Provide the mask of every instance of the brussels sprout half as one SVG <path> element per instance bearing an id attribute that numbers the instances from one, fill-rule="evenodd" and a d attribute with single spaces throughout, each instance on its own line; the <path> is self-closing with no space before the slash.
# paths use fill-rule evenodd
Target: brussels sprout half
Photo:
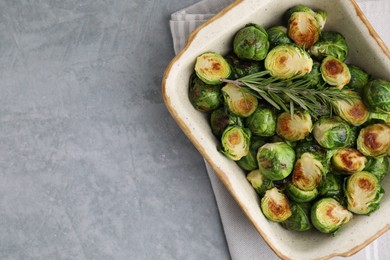
<path id="1" fill-rule="evenodd" d="M 226 60 L 220 55 L 214 52 L 207 52 L 197 57 L 195 65 L 195 71 L 198 77 L 203 81 L 208 84 L 212 85 L 216 85 L 221 84 L 220 78 L 221 79 L 229 77 L 231 72 L 230 67 Z"/>
<path id="2" fill-rule="evenodd" d="M 292 43 L 292 40 L 288 37 L 287 32 L 287 28 L 279 25 L 280 26 L 275 26 L 271 27 L 268 29 L 267 30 L 269 41 L 272 48 L 276 46 L 281 44 L 285 44 Z"/>
<path id="3" fill-rule="evenodd" d="M 367 162 L 367 158 L 357 150 L 352 148 L 341 148 L 336 151 L 332 158 L 332 164 L 334 168 L 338 171 L 343 174 L 351 174 L 353 173 L 362 171 L 364 169 Z"/>
<path id="4" fill-rule="evenodd" d="M 353 216 L 353 214 L 343 207 L 338 201 L 333 198 L 324 198 L 319 200 L 312 206 L 311 211 L 311 220 L 314 227 L 318 230 L 323 233 L 332 233 L 338 230 L 341 226 L 345 224 L 351 220 Z"/>
<path id="5" fill-rule="evenodd" d="M 258 164 L 256 156 L 259 148 L 267 142 L 265 140 L 261 138 L 256 136 L 252 136 L 250 144 L 250 150 L 248 154 L 237 161 L 237 164 L 243 169 L 247 171 L 251 171 L 256 169 L 258 168 Z"/>
<path id="6" fill-rule="evenodd" d="M 332 31 L 324 31 L 321 35 L 319 40 L 310 48 L 310 53 L 318 59 L 322 60 L 324 58 L 328 56 L 332 56 L 336 58 L 341 61 L 345 61 L 348 54 L 348 46 L 344 37 L 340 33 Z"/>
<path id="7" fill-rule="evenodd" d="M 221 141 L 222 149 L 219 147 L 219 151 L 227 157 L 235 161 L 236 161 L 247 155 L 249 152 L 250 140 L 251 134 L 249 130 L 245 128 L 238 126 L 228 126 L 225 130 L 222 135 Z"/>
<path id="8" fill-rule="evenodd" d="M 289 181 L 286 185 L 286 189 L 285 190 L 287 197 L 293 201 L 300 203 L 307 202 L 309 202 L 313 200 L 319 195 L 317 187 L 312 190 L 307 190 L 307 191 L 300 189 L 290 182 Z"/>
<path id="9" fill-rule="evenodd" d="M 376 157 L 380 157 L 389 154 L 390 146 L 390 123 L 376 124 L 369 125 L 361 129 L 359 135 L 357 139 L 357 149 L 363 154 L 367 156 Z"/>
<path id="10" fill-rule="evenodd" d="M 323 176 L 322 180 L 319 186 L 318 185 L 319 196 L 324 197 L 328 197 L 339 198 L 343 196 L 343 183 L 344 177 L 340 175 L 334 175 L 333 173 L 329 172 L 327 174 Z"/>
<path id="11" fill-rule="evenodd" d="M 312 227 L 310 220 L 310 211 L 311 207 L 310 203 L 290 203 L 291 210 L 292 214 L 288 219 L 280 223 L 285 229 L 290 230 L 301 232 L 307 231 L 311 229 Z"/>
<path id="12" fill-rule="evenodd" d="M 313 135 L 318 144 L 327 149 L 334 149 L 341 148 L 349 146 L 353 143 L 354 139 L 354 134 L 350 126 L 346 122 L 341 119 L 337 117 L 322 117 L 314 123 L 313 130 Z"/>
<path id="13" fill-rule="evenodd" d="M 216 109 L 222 105 L 223 101 L 221 93 L 221 87 L 217 85 L 211 85 L 204 82 L 195 75 L 193 75 L 190 80 L 189 94 L 189 98 L 191 103 L 194 107 L 196 109 L 203 112 L 210 112 Z"/>
<path id="14" fill-rule="evenodd" d="M 272 181 L 264 177 L 258 169 L 252 171 L 247 175 L 247 179 L 251 184 L 252 186 L 256 191 L 259 195 L 263 196 L 265 192 L 273 187 L 273 185 Z"/>
<path id="15" fill-rule="evenodd" d="M 321 64 L 320 70 L 321 70 L 323 80 L 328 84 L 332 86 L 334 86 L 339 89 L 341 89 L 350 82 L 351 76 L 347 65 L 340 60 L 336 58 L 331 56 L 326 56 L 328 57 L 324 58 Z"/>
<path id="16" fill-rule="evenodd" d="M 312 128 L 312 122 L 310 114 L 306 111 L 297 111 L 292 115 L 288 112 L 284 112 L 279 115 L 277 119 L 276 127 L 276 131 L 278 135 L 289 141 L 296 141 L 301 140 L 308 136 L 311 132 Z"/>
<path id="17" fill-rule="evenodd" d="M 233 84 L 228 83 L 221 89 L 224 100 L 228 107 L 230 111 L 238 116 L 243 117 L 249 117 L 256 109 L 258 105 L 258 99 L 248 91 Z"/>
<path id="18" fill-rule="evenodd" d="M 318 41 L 321 30 L 321 26 L 318 22 L 313 11 L 309 12 L 303 11 L 293 12 L 290 17 L 288 21 L 288 36 L 299 46 L 308 49 L 315 43 Z"/>
<path id="19" fill-rule="evenodd" d="M 364 170 L 373 174 L 377 177 L 379 181 L 382 181 L 383 179 L 387 174 L 389 170 L 389 162 L 388 158 L 384 157 L 377 158 L 371 157 L 368 160 L 368 161 Z"/>
<path id="20" fill-rule="evenodd" d="M 282 79 L 287 79 L 296 76 L 303 76 L 311 71 L 313 65 L 313 61 L 308 53 L 304 50 L 293 44 L 283 44 L 277 46 L 270 51 L 269 52 L 265 60 L 265 68 L 269 71 L 272 76 Z"/>
<path id="21" fill-rule="evenodd" d="M 347 198 L 348 210 L 356 214 L 368 214 L 378 209 L 381 198 L 383 197 L 384 191 L 380 185 L 378 179 L 372 174 L 368 172 L 358 172 L 348 177 L 347 181 L 345 185 L 345 194 Z"/>
<path id="22" fill-rule="evenodd" d="M 292 214 L 289 201 L 286 195 L 283 194 L 278 188 L 273 188 L 266 191 L 261 201 L 261 209 L 265 217 L 270 220 L 274 222 L 280 222 L 284 221 L 289 218 Z"/>
<path id="23" fill-rule="evenodd" d="M 237 79 L 248 75 L 251 74 L 262 71 L 264 68 L 263 64 L 257 61 L 240 59 L 233 53 L 231 53 L 225 56 L 225 60 L 230 64 L 231 68 L 231 73 L 230 78 L 235 79 Z"/>
<path id="24" fill-rule="evenodd" d="M 346 121 L 350 124 L 356 126 L 361 125 L 367 121 L 369 117 L 369 112 L 366 106 L 361 98 L 358 93 L 350 90 L 343 90 L 344 94 L 345 92 L 353 98 L 350 100 L 345 100 L 339 99 L 334 101 L 334 107 L 336 114 Z"/>
<path id="25" fill-rule="evenodd" d="M 320 183 L 322 179 L 322 176 L 324 172 L 324 167 L 321 161 L 317 160 L 313 154 L 309 153 L 304 153 L 296 162 L 292 174 L 291 181 L 295 186 L 304 191 L 311 191 L 315 189 Z"/>
<path id="26" fill-rule="evenodd" d="M 351 89 L 361 94 L 363 93 L 364 87 L 369 81 L 370 75 L 362 69 L 359 66 L 349 64 L 347 65 L 351 75 L 351 77 L 350 81 L 346 87 L 345 85 L 346 88 Z"/>
<path id="27" fill-rule="evenodd" d="M 293 149 L 287 144 L 283 142 L 278 142 L 276 143 L 268 143 L 259 148 L 257 155 L 257 158 L 260 172 L 267 178 L 271 180 L 281 180 L 287 177 L 292 171 L 294 165 L 295 157 L 295 153 Z"/>
<path id="28" fill-rule="evenodd" d="M 239 58 L 259 61 L 263 60 L 266 56 L 268 52 L 270 45 L 268 39 L 268 35 L 266 31 L 262 26 L 255 24 L 248 24 L 243 28 L 238 31 L 235 36 L 233 42 L 233 48 L 234 52 Z"/>
<path id="29" fill-rule="evenodd" d="M 260 136 L 266 136 L 264 137 L 272 136 L 275 134 L 276 122 L 276 115 L 273 109 L 266 107 L 258 107 L 251 116 L 247 118 L 246 123 L 247 127 L 251 130 L 252 134 Z"/>
<path id="30" fill-rule="evenodd" d="M 242 119 L 239 117 L 229 112 L 226 108 L 222 107 L 220 108 L 215 110 L 211 112 L 210 117 L 210 124 L 212 131 L 212 132 L 215 136 L 219 138 L 221 137 L 223 132 L 226 128 L 227 126 L 231 125 L 235 125 L 242 126 L 243 124 Z"/>
<path id="31" fill-rule="evenodd" d="M 380 79 L 376 79 L 369 82 L 364 88 L 364 100 L 370 111 L 382 113 L 390 114 L 390 82 L 385 80 Z"/>

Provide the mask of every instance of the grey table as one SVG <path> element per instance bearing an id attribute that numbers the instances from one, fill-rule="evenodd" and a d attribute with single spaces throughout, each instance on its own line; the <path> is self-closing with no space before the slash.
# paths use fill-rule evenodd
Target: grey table
<path id="1" fill-rule="evenodd" d="M 229 256 L 214 197 L 202 158 L 173 121 L 166 109 L 161 96 L 161 80 L 165 68 L 174 55 L 168 25 L 169 14 L 197 1 L 195 0 L 147 1 L 135 0 L 86 0 L 52 1 L 2 0 L 0 6 L 0 259 L 225 259 Z"/>

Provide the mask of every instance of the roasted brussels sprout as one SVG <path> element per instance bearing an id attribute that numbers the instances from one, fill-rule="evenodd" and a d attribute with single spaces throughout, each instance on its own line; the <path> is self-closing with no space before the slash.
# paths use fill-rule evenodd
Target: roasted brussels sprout
<path id="1" fill-rule="evenodd" d="M 304 153 L 296 162 L 292 174 L 291 181 L 295 186 L 304 191 L 311 191 L 315 189 L 320 184 L 324 170 L 323 164 L 320 160 L 316 159 L 314 155 L 310 153 Z"/>
<path id="2" fill-rule="evenodd" d="M 385 80 L 380 79 L 376 79 L 369 82 L 364 88 L 364 100 L 370 111 L 390 114 L 390 82 Z"/>
<path id="3" fill-rule="evenodd" d="M 207 52 L 197 57 L 195 65 L 195 71 L 197 76 L 203 81 L 208 84 L 212 85 L 216 85 L 221 84 L 220 78 L 221 79 L 229 77 L 231 72 L 230 67 L 226 60 L 220 55 L 214 52 Z"/>
<path id="4" fill-rule="evenodd" d="M 281 191 L 276 188 L 273 188 L 266 191 L 265 194 L 261 200 L 261 209 L 266 218 L 274 222 L 280 222 L 284 221 L 290 217 L 292 213 L 291 210 L 288 198 Z"/>
<path id="5" fill-rule="evenodd" d="M 314 123 L 313 130 L 313 135 L 318 144 L 327 149 L 334 149 L 346 147 L 351 145 L 354 140 L 354 134 L 350 126 L 344 121 L 338 117 L 322 117 Z"/>
<path id="6" fill-rule="evenodd" d="M 264 177 L 258 169 L 252 171 L 247 175 L 247 179 L 251 184 L 254 189 L 255 189 L 258 194 L 262 196 L 265 192 L 273 187 L 273 185 L 272 181 Z"/>
<path id="7" fill-rule="evenodd" d="M 343 183 L 344 177 L 340 175 L 334 175 L 333 173 L 329 172 L 328 173 L 324 175 L 321 182 L 319 186 L 318 185 L 319 196 L 324 197 L 328 197 L 339 198 L 343 196 Z"/>
<path id="8" fill-rule="evenodd" d="M 225 130 L 222 135 L 221 142 L 222 147 L 218 150 L 227 157 L 235 161 L 240 160 L 244 156 L 246 156 L 249 152 L 250 140 L 251 134 L 249 130 L 245 128 L 238 126 L 228 126 Z"/>
<path id="9" fill-rule="evenodd" d="M 323 82 L 323 81 L 320 69 L 320 63 L 316 61 L 313 62 L 312 70 L 307 74 L 302 77 L 303 80 L 305 80 L 309 81 L 311 86 L 316 86 L 321 84 L 322 86 Z M 328 111 L 327 114 L 329 114 Z"/>
<path id="10" fill-rule="evenodd" d="M 208 112 L 212 111 L 216 109 L 222 105 L 223 101 L 221 93 L 221 87 L 217 85 L 213 85 L 207 84 L 200 79 L 195 75 L 193 75 L 190 80 L 189 93 L 189 97 L 190 101 L 195 108 L 200 111 L 204 112 Z"/>
<path id="11" fill-rule="evenodd" d="M 324 198 L 315 202 L 311 209 L 311 220 L 314 227 L 318 230 L 323 233 L 332 233 L 338 230 L 341 226 L 345 224 L 351 220 L 353 216 L 353 214 L 343 207 L 338 201 L 333 198 Z"/>
<path id="12" fill-rule="evenodd" d="M 310 230 L 312 227 L 310 220 L 310 211 L 311 207 L 310 203 L 290 203 L 290 206 L 292 214 L 288 219 L 280 223 L 285 229 L 290 230 L 301 232 Z"/>
<path id="13" fill-rule="evenodd" d="M 345 194 L 347 198 L 348 210 L 356 214 L 368 214 L 378 209 L 380 201 L 383 196 L 384 192 L 382 188 L 379 183 L 379 180 L 372 174 L 368 172 L 358 172 L 348 177 L 347 181 L 345 185 Z"/>
<path id="14" fill-rule="evenodd" d="M 243 28 L 238 31 L 235 36 L 233 42 L 233 48 L 234 52 L 239 58 L 259 61 L 263 60 L 266 56 L 270 45 L 268 39 L 268 35 L 265 29 L 260 25 L 251 23 L 247 25 Z"/>
<path id="15" fill-rule="evenodd" d="M 353 98 L 350 100 L 343 100 L 339 99 L 334 101 L 334 107 L 336 114 L 346 121 L 350 124 L 356 126 L 361 125 L 367 121 L 369 117 L 369 112 L 366 106 L 361 98 L 358 93 L 350 90 L 342 90 Z"/>
<path id="16" fill-rule="evenodd" d="M 234 125 L 243 126 L 243 123 L 240 117 L 239 117 L 234 114 L 230 113 L 223 107 L 220 108 L 215 110 L 211 112 L 210 117 L 210 124 L 212 131 L 212 132 L 215 136 L 219 138 L 221 137 L 223 132 L 229 124 L 230 125 Z"/>
<path id="17" fill-rule="evenodd" d="M 293 201 L 300 203 L 305 202 L 309 202 L 313 200 L 317 197 L 318 193 L 317 187 L 312 190 L 303 190 L 297 187 L 293 184 L 290 182 L 289 181 L 286 185 L 286 189 L 285 190 L 287 197 Z"/>
<path id="18" fill-rule="evenodd" d="M 277 119 L 276 127 L 276 131 L 278 135 L 289 141 L 296 141 L 301 140 L 308 136 L 311 132 L 312 128 L 312 122 L 310 114 L 306 111 L 297 111 L 291 116 L 290 112 L 285 112 L 280 114 Z"/>
<path id="19" fill-rule="evenodd" d="M 346 87 L 346 88 L 351 89 L 361 94 L 363 93 L 364 87 L 369 81 L 370 76 L 369 75 L 369 74 L 359 67 L 354 65 L 349 64 L 346 66 L 348 66 L 351 76 L 351 77 L 350 81 Z"/>
<path id="20" fill-rule="evenodd" d="M 373 174 L 377 177 L 379 181 L 382 181 L 385 176 L 387 175 L 389 168 L 389 162 L 388 158 L 384 157 L 374 158 L 375 157 L 370 157 L 368 160 L 368 161 L 364 170 Z"/>
<path id="21" fill-rule="evenodd" d="M 322 60 L 324 58 L 328 56 L 332 56 L 336 58 L 341 61 L 345 61 L 347 57 L 348 53 L 348 46 L 344 37 L 340 33 L 332 31 L 324 31 L 321 35 L 319 40 L 310 48 L 310 53 L 318 59 Z"/>
<path id="22" fill-rule="evenodd" d="M 268 143 L 259 148 L 257 155 L 258 164 L 260 172 L 267 178 L 271 180 L 281 180 L 287 177 L 292 171 L 294 165 L 295 159 L 295 153 L 293 149 L 287 144 L 283 142 L 278 142 L 276 143 Z"/>
<path id="23" fill-rule="evenodd" d="M 250 144 L 250 149 L 248 154 L 237 161 L 237 164 L 243 169 L 247 171 L 251 171 L 257 169 L 258 167 L 257 156 L 256 158 L 257 154 L 259 148 L 266 143 L 266 141 L 260 137 L 254 136 L 252 136 Z"/>
<path id="24" fill-rule="evenodd" d="M 277 46 L 270 51 L 269 52 L 265 60 L 265 68 L 269 71 L 272 76 L 282 79 L 287 79 L 296 76 L 303 76 L 308 73 L 312 70 L 313 62 L 309 54 L 304 50 L 295 45 L 291 44 L 283 44 Z"/>
<path id="25" fill-rule="evenodd" d="M 295 149 L 296 153 L 296 158 L 300 158 L 304 153 L 308 153 L 312 154 L 315 158 L 321 161 L 325 160 L 327 156 L 327 150 L 317 144 L 313 141 L 303 141 L 299 143 Z"/>
<path id="26" fill-rule="evenodd" d="M 357 150 L 352 148 L 342 148 L 337 150 L 334 154 L 332 158 L 332 164 L 335 169 L 336 170 L 340 173 L 345 174 L 351 174 L 353 173 L 362 171 L 364 169 L 367 162 L 367 158 Z"/>
<path id="27" fill-rule="evenodd" d="M 330 56 L 326 56 L 328 57 L 324 58 L 321 64 L 320 70 L 321 70 L 323 80 L 328 84 L 332 86 L 334 86 L 339 89 L 341 89 L 350 82 L 351 76 L 347 65 L 338 59 L 334 57 Z"/>
<path id="28" fill-rule="evenodd" d="M 279 25 L 280 26 L 274 26 L 267 29 L 268 37 L 270 43 L 270 47 L 272 48 L 276 46 L 281 44 L 285 44 L 292 43 L 291 39 L 288 37 L 287 32 L 287 28 Z"/>
<path id="29" fill-rule="evenodd" d="M 247 127 L 251 130 L 252 134 L 260 136 L 266 136 L 264 137 L 272 136 L 275 134 L 276 122 L 276 115 L 274 110 L 267 107 L 258 107 L 253 114 L 249 117 L 248 117 L 246 121 Z"/>
<path id="30" fill-rule="evenodd" d="M 264 68 L 263 64 L 257 61 L 240 59 L 233 53 L 231 53 L 225 56 L 225 60 L 230 64 L 231 68 L 231 73 L 230 78 L 235 79 L 237 79 L 263 70 Z"/>
<path id="31" fill-rule="evenodd" d="M 243 117 L 247 117 L 251 115 L 256 109 L 258 105 L 258 99 L 248 91 L 233 84 L 227 83 L 221 90 L 225 101 L 230 111 L 238 116 Z"/>
<path id="32" fill-rule="evenodd" d="M 359 135 L 357 139 L 357 149 L 363 154 L 367 156 L 376 157 L 380 157 L 385 155 L 389 153 L 390 147 L 390 123 L 379 123 L 377 124 L 373 124 L 365 127 L 361 129 Z"/>

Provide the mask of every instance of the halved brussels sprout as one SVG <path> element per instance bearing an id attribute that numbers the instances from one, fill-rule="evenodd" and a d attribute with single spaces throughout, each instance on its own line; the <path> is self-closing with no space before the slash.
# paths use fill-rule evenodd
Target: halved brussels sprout
<path id="1" fill-rule="evenodd" d="M 341 148 L 349 146 L 353 143 L 354 139 L 354 134 L 350 126 L 346 122 L 341 119 L 337 117 L 322 117 L 314 123 L 313 130 L 313 135 L 318 144 L 327 149 L 334 149 Z"/>
<path id="2" fill-rule="evenodd" d="M 359 135 L 357 139 L 357 149 L 363 154 L 367 156 L 376 157 L 380 157 L 385 155 L 389 153 L 390 145 L 390 125 L 389 123 L 377 124 L 373 124 L 361 129 Z"/>
<path id="3" fill-rule="evenodd" d="M 241 118 L 234 114 L 230 113 L 223 107 L 220 108 L 215 110 L 211 112 L 210 119 L 210 124 L 212 131 L 215 136 L 219 138 L 221 137 L 223 132 L 229 124 L 230 125 L 236 125 L 241 126 L 243 125 L 242 120 Z"/>
<path id="4" fill-rule="evenodd" d="M 345 100 L 339 99 L 334 101 L 334 107 L 336 114 L 346 121 L 350 124 L 356 126 L 361 125 L 367 121 L 369 117 L 369 112 L 366 106 L 361 98 L 358 93 L 350 90 L 344 90 L 342 91 L 354 98 L 350 100 Z"/>
<path id="5" fill-rule="evenodd" d="M 327 174 L 323 176 L 322 180 L 319 186 L 318 185 L 319 196 L 324 197 L 328 197 L 339 198 L 343 196 L 343 183 L 344 177 L 340 175 L 334 175 L 333 173 L 329 172 Z"/>
<path id="6" fill-rule="evenodd" d="M 380 79 L 376 79 L 371 81 L 364 87 L 364 100 L 370 111 L 390 114 L 390 82 L 385 80 Z"/>
<path id="7" fill-rule="evenodd" d="M 317 58 L 321 60 L 328 56 L 332 56 L 336 58 L 341 61 L 345 61 L 348 54 L 348 46 L 344 37 L 340 33 L 332 31 L 325 31 L 321 33 L 320 39 L 310 48 L 310 53 Z"/>
<path id="8" fill-rule="evenodd" d="M 247 175 L 247 179 L 251 184 L 254 189 L 255 189 L 258 194 L 262 196 L 265 192 L 273 187 L 273 185 L 272 181 L 264 177 L 258 169 L 252 171 Z"/>
<path id="9" fill-rule="evenodd" d="M 223 101 L 221 93 L 221 87 L 217 85 L 211 85 L 204 82 L 195 75 L 193 75 L 190 80 L 189 93 L 189 98 L 191 103 L 194 107 L 196 109 L 203 112 L 210 112 L 216 109 L 222 105 Z"/>
<path id="10" fill-rule="evenodd" d="M 269 52 L 265 60 L 265 68 L 269 71 L 272 76 L 282 79 L 287 79 L 296 76 L 303 76 L 311 71 L 313 65 L 313 61 L 308 53 L 304 50 L 293 44 L 283 44 L 275 47 Z"/>
<path id="11" fill-rule="evenodd" d="M 281 221 L 282 228 L 283 227 L 288 230 L 292 230 L 300 232 L 307 231 L 311 229 L 312 227 L 310 220 L 310 211 L 311 207 L 310 203 L 290 203 L 291 210 L 292 214 L 288 219 L 282 222 Z"/>
<path id="12" fill-rule="evenodd" d="M 221 84 L 220 78 L 221 79 L 229 77 L 231 72 L 230 67 L 226 60 L 220 55 L 214 52 L 207 52 L 197 57 L 195 65 L 195 71 L 198 77 L 203 81 L 208 84 L 212 85 L 216 85 Z"/>
<path id="13" fill-rule="evenodd" d="M 297 111 L 292 115 L 288 112 L 284 112 L 279 115 L 277 119 L 276 127 L 276 131 L 278 135 L 289 141 L 296 141 L 301 140 L 308 136 L 311 132 L 312 128 L 312 122 L 310 114 L 306 111 Z"/>
<path id="14" fill-rule="evenodd" d="M 287 144 L 283 142 L 278 142 L 276 143 L 268 143 L 259 148 L 257 155 L 257 158 L 260 172 L 267 178 L 271 180 L 281 180 L 287 177 L 292 171 L 294 165 L 295 159 L 295 153 L 293 149 Z"/>
<path id="15" fill-rule="evenodd" d="M 321 182 L 324 169 L 322 162 L 316 159 L 314 155 L 310 153 L 304 153 L 296 162 L 292 174 L 291 181 L 295 186 L 304 191 L 311 191 L 315 189 Z"/>
<path id="16" fill-rule="evenodd" d="M 222 149 L 218 150 L 227 157 L 231 159 L 236 161 L 247 155 L 249 152 L 250 140 L 251 134 L 249 130 L 245 128 L 238 126 L 228 126 L 223 133 L 221 139 Z"/>
<path id="17" fill-rule="evenodd" d="M 255 111 L 251 116 L 247 118 L 246 123 L 247 126 L 251 131 L 254 135 L 263 136 L 272 136 L 275 134 L 276 122 L 276 115 L 273 109 L 266 107 L 258 107 Z"/>
<path id="18" fill-rule="evenodd" d="M 309 202 L 315 199 L 318 195 L 318 190 L 319 189 L 315 188 L 312 190 L 303 190 L 295 186 L 293 183 L 289 182 L 286 185 L 286 190 L 285 190 L 287 197 L 293 201 L 300 203 L 305 202 Z"/>
<path id="19" fill-rule="evenodd" d="M 312 10 L 308 11 L 303 11 L 293 12 L 290 17 L 288 21 L 288 36 L 299 46 L 308 49 L 315 43 L 318 41 L 321 30 L 321 26 L 317 20 L 314 12 Z M 319 18 L 321 17 L 316 17 Z"/>
<path id="20" fill-rule="evenodd" d="M 323 80 L 327 83 L 332 86 L 334 86 L 339 89 L 341 89 L 350 82 L 351 76 L 347 65 L 340 60 L 336 58 L 331 56 L 326 56 L 328 57 L 324 58 L 321 64 L 320 70 L 321 70 Z"/>
<path id="21" fill-rule="evenodd" d="M 347 198 L 348 210 L 356 214 L 368 214 L 378 209 L 380 201 L 383 196 L 384 192 L 382 188 L 379 183 L 379 180 L 372 174 L 368 172 L 358 172 L 348 177 L 347 181 L 345 185 L 345 194 Z"/>
<path id="22" fill-rule="evenodd" d="M 231 73 L 230 78 L 235 79 L 237 79 L 263 70 L 264 68 L 263 64 L 257 61 L 240 59 L 233 53 L 232 53 L 225 56 L 225 60 L 230 64 L 231 68 Z"/>
<path id="23" fill-rule="evenodd" d="M 263 60 L 266 56 L 268 52 L 270 45 L 268 39 L 268 35 L 265 29 L 261 26 L 257 24 L 248 24 L 243 28 L 238 31 L 235 36 L 233 42 L 233 48 L 234 52 L 239 58 L 259 61 Z"/>
<path id="24" fill-rule="evenodd" d="M 248 154 L 237 161 L 237 164 L 243 169 L 247 171 L 251 171 L 256 169 L 258 168 L 258 164 L 256 156 L 259 148 L 266 143 L 264 139 L 261 138 L 256 136 L 252 136 L 250 144 L 250 150 Z"/>
<path id="25" fill-rule="evenodd" d="M 281 44 L 285 44 L 292 43 L 291 39 L 288 37 L 287 32 L 287 28 L 279 25 L 280 26 L 274 26 L 267 29 L 268 37 L 270 44 L 271 48 Z"/>
<path id="26" fill-rule="evenodd" d="M 350 81 L 346 87 L 349 89 L 352 89 L 360 94 L 362 94 L 364 89 L 364 87 L 369 81 L 370 75 L 362 69 L 360 67 L 353 65 L 349 64 L 346 66 L 348 66 L 351 76 L 351 77 Z"/>
<path id="27" fill-rule="evenodd" d="M 373 174 L 377 177 L 379 181 L 382 181 L 383 179 L 387 174 L 389 170 L 389 162 L 388 158 L 384 157 L 377 158 L 371 157 L 370 157 L 366 166 L 364 169 L 364 170 Z"/>
<path id="28" fill-rule="evenodd" d="M 341 148 L 336 151 L 332 158 L 332 164 L 334 168 L 338 171 L 343 174 L 351 174 L 353 173 L 362 171 L 364 169 L 367 162 L 367 158 L 357 150 L 352 148 Z"/>
<path id="29" fill-rule="evenodd" d="M 341 226 L 345 224 L 351 220 L 353 216 L 353 214 L 343 207 L 338 201 L 333 198 L 324 198 L 319 200 L 312 206 L 311 211 L 311 220 L 314 227 L 318 230 L 323 233 L 332 233 L 338 230 Z"/>
<path id="30" fill-rule="evenodd" d="M 276 188 L 273 188 L 266 191 L 265 194 L 261 200 L 261 209 L 265 217 L 270 220 L 274 222 L 280 222 L 284 221 L 289 218 L 292 214 L 289 202 L 287 196 L 282 193 L 281 191 Z"/>
<path id="31" fill-rule="evenodd" d="M 221 90 L 226 104 L 231 112 L 239 116 L 244 117 L 249 117 L 256 109 L 258 105 L 258 99 L 248 91 L 233 84 L 227 83 Z"/>

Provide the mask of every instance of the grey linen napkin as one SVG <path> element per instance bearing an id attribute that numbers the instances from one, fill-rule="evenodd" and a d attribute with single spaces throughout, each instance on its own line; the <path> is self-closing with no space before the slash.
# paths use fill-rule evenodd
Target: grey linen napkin
<path id="1" fill-rule="evenodd" d="M 220 215 L 231 257 L 233 260 L 262 259 L 278 259 L 278 258 L 260 236 L 229 193 L 218 178 L 216 174 L 207 162 L 205 162 L 207 171 L 212 185 Z M 232 0 L 204 0 L 172 14 L 169 22 L 174 46 L 175 53 L 178 53 L 185 45 L 189 34 L 200 25 L 234 1 Z M 357 0 L 359 5 L 371 23 L 388 46 L 390 42 L 390 32 L 388 24 L 388 20 L 390 17 L 390 0 Z M 335 259 L 377 260 L 380 259 L 390 259 L 390 236 L 389 232 L 376 240 L 361 251 L 353 256 L 348 258 L 342 258 L 336 257 Z"/>

